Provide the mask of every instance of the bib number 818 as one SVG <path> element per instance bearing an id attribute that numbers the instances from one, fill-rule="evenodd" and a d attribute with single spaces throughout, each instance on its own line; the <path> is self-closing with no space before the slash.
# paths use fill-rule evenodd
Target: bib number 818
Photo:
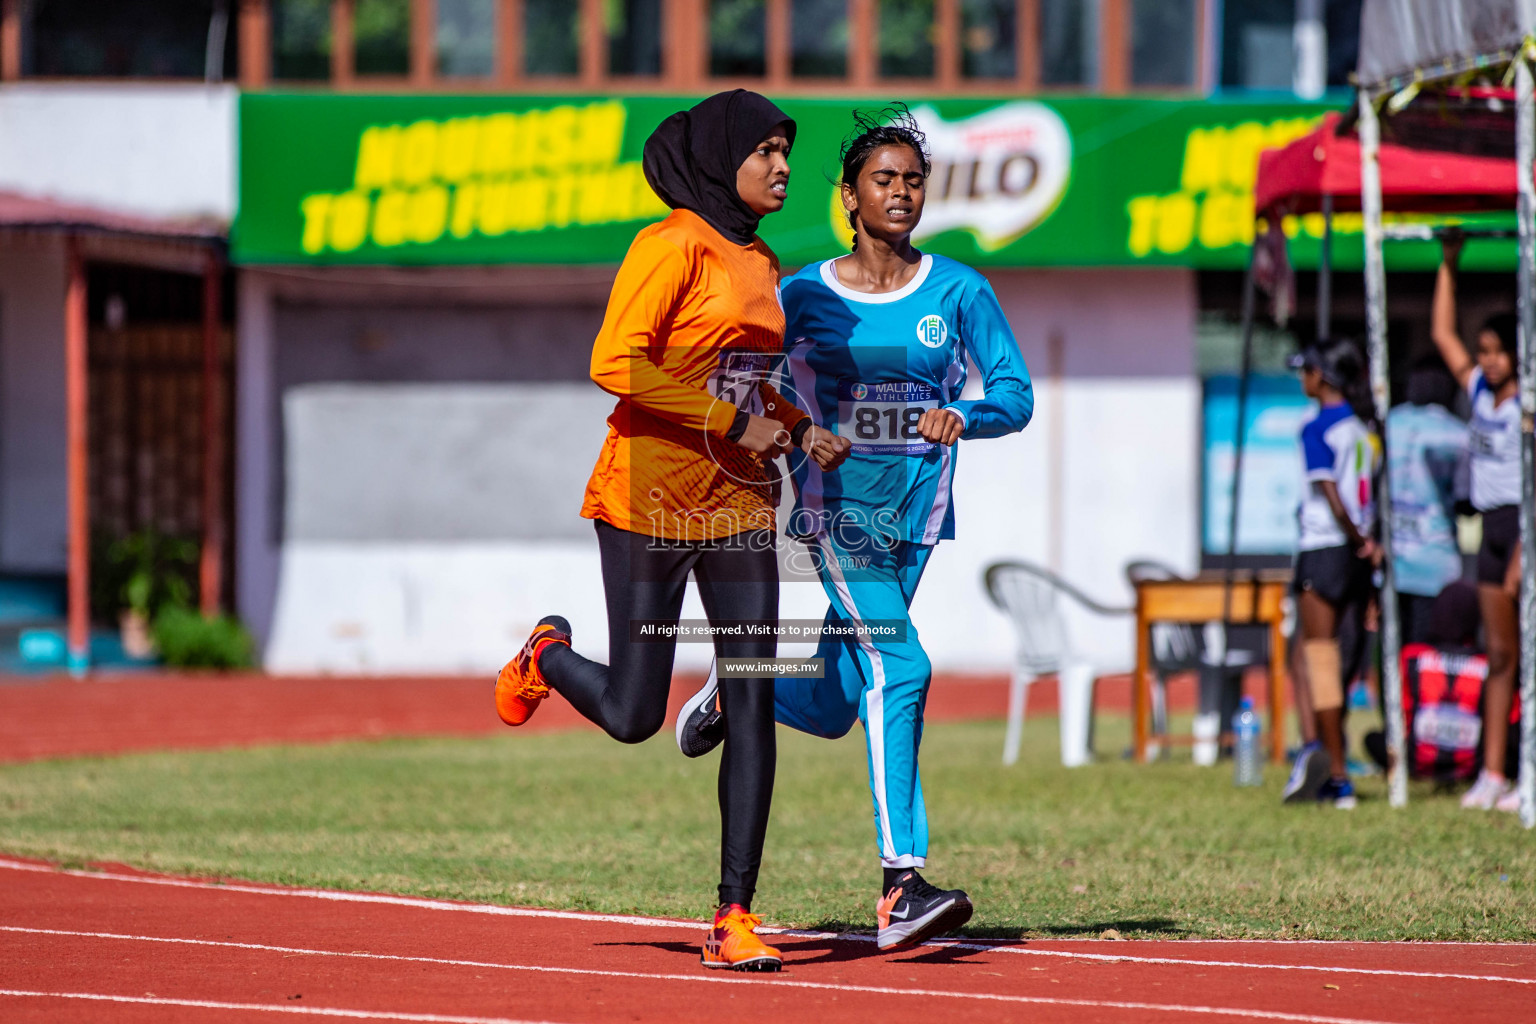
<path id="1" fill-rule="evenodd" d="M 899 409 L 889 407 L 882 409 L 870 406 L 855 407 L 855 437 L 866 440 L 896 439 L 920 440 L 921 436 L 918 427 L 923 411 L 921 407 L 912 406 Z"/>

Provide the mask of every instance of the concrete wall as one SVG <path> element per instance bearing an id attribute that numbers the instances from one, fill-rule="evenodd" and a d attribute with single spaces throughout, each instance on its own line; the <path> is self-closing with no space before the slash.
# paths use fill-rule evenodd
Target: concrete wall
<path id="1" fill-rule="evenodd" d="M 63 572 L 67 566 L 67 504 L 63 322 L 65 272 L 62 242 L 56 237 L 39 235 L 0 244 L 0 571 L 33 572 Z"/>
<path id="2" fill-rule="evenodd" d="M 604 434 L 597 429 L 611 410 L 614 401 L 594 386 L 562 382 L 535 384 L 313 384 L 287 389 L 283 401 L 286 460 L 285 539 L 289 542 L 339 542 L 358 543 L 588 540 L 592 529 L 575 514 Z"/>
<path id="3" fill-rule="evenodd" d="M 526 381 L 522 346 L 487 343 L 526 316 L 508 307 L 476 310 L 447 300 L 435 313 L 417 296 L 407 311 L 329 310 L 313 291 L 304 310 L 263 297 L 265 313 L 249 308 L 260 287 L 242 294 L 243 425 L 265 419 L 265 433 L 241 432 L 242 611 L 268 636 L 267 666 L 280 672 L 495 671 L 541 616 L 555 610 L 570 617 L 583 653 L 605 658 L 607 628 L 595 541 L 575 512 L 609 401 L 579 377 L 579 361 L 568 351 L 556 357 L 564 382 Z M 1189 571 L 1198 565 L 1199 388 L 1194 373 L 1196 296 L 1191 273 L 1174 271 L 1005 272 L 991 275 L 1037 382 L 1037 419 L 1022 435 L 961 444 L 955 493 L 959 537 L 939 546 L 912 612 L 936 667 L 950 671 L 1005 670 L 1013 649 L 1012 629 L 981 593 L 980 571 L 993 560 L 1018 557 L 1052 567 L 1102 601 L 1130 603 L 1122 566 L 1132 558 L 1157 558 Z M 1128 668 L 1132 652 L 1130 621 L 1071 616 L 1078 647 L 1103 670 Z M 827 599 L 815 583 L 785 583 L 780 597 L 784 616 L 820 618 Z M 456 366 L 451 379 L 409 383 L 420 345 L 431 343 L 436 366 Z M 569 336 L 545 337 L 545 350 L 575 346 L 589 310 L 566 317 Z M 706 646 L 680 646 L 677 666 L 698 670 L 710 660 Z M 387 345 L 367 332 L 370 315 L 389 323 Z M 248 366 L 253 359 L 271 386 L 255 395 Z M 257 464 L 266 481 L 261 488 L 244 471 Z M 703 616 L 691 591 L 683 615 Z M 402 369 L 394 375 L 379 369 L 386 357 Z M 289 429 L 275 430 L 280 401 Z M 533 425 L 551 422 L 559 429 L 540 435 Z M 270 631 L 255 610 L 270 606 Z M 261 580 L 275 581 L 276 592 L 259 593 Z M 485 510 L 505 504 L 504 520 Z"/>
<path id="4" fill-rule="evenodd" d="M 237 90 L 232 85 L 109 83 L 22 83 L 0 86 L 0 189 L 101 206 L 115 211 L 155 216 L 232 218 L 235 210 L 235 137 Z"/>
<path id="5" fill-rule="evenodd" d="M 512 634 L 532 627 L 516 614 L 491 631 L 470 627 L 464 616 L 471 606 L 491 615 L 508 614 L 509 588 L 498 581 L 498 599 L 475 600 L 469 595 L 485 581 L 561 577 L 547 566 L 551 543 L 563 537 L 585 558 L 591 527 L 575 515 L 612 404 L 584 376 L 612 273 L 571 268 L 507 268 L 415 273 L 351 269 L 335 274 L 250 270 L 241 273 L 238 336 L 240 387 L 237 403 L 237 608 L 266 646 L 269 666 L 295 670 L 441 670 L 469 665 L 481 670 Z M 526 570 L 520 558 L 530 551 L 547 559 Z M 503 572 L 493 567 L 501 555 L 512 559 Z M 426 608 L 425 620 L 403 609 Z"/>

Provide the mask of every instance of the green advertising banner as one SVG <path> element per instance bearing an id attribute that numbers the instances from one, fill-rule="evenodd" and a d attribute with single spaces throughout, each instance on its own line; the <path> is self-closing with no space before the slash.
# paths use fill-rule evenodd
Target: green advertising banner
<path id="1" fill-rule="evenodd" d="M 399 265 L 617 263 L 638 229 L 667 213 L 645 182 L 639 163 L 644 139 L 664 117 L 694 101 L 672 97 L 409 96 L 258 93 L 240 99 L 239 210 L 232 234 L 233 259 L 242 264 Z M 914 239 L 924 248 L 980 266 L 1182 266 L 1233 269 L 1244 267 L 1254 231 L 1252 196 L 1258 153 L 1310 132 L 1327 105 L 1126 98 L 1063 97 L 1046 100 L 907 100 L 927 135 L 934 162 L 925 212 Z M 851 126 L 851 100 L 787 100 L 780 104 L 798 124 L 787 207 L 764 221 L 761 234 L 789 268 L 846 251 L 849 233 L 835 194 L 839 145 Z M 1322 219 L 1286 218 L 1295 265 L 1316 266 Z M 1335 261 L 1340 270 L 1360 267 L 1359 216 L 1336 219 Z M 1430 269 L 1439 257 L 1434 243 L 1394 243 L 1388 257 L 1394 269 Z M 1468 252 L 1473 264 L 1514 265 L 1504 243 L 1486 243 Z"/>

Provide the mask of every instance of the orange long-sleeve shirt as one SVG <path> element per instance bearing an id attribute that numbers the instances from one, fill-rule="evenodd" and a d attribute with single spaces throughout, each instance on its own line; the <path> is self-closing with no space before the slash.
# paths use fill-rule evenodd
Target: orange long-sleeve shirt
<path id="1" fill-rule="evenodd" d="M 785 318 L 777 295 L 778 259 L 760 239 L 745 247 L 728 242 L 691 211 L 678 210 L 637 234 L 618 272 L 591 359 L 591 379 L 619 400 L 608 421 L 609 431 L 586 490 L 581 514 L 630 531 L 672 540 L 707 541 L 754 529 L 774 528 L 768 461 L 725 438 L 739 409 L 777 419 L 789 429 L 806 415 L 779 394 L 763 377 L 771 361 L 781 352 Z"/>

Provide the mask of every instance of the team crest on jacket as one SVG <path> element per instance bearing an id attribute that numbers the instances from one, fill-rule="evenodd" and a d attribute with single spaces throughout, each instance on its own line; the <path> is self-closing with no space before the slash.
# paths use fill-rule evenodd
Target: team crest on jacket
<path id="1" fill-rule="evenodd" d="M 924 346 L 937 349 L 943 346 L 947 340 L 948 329 L 946 323 L 942 317 L 936 314 L 931 314 L 922 318 L 917 325 L 917 338 Z"/>

